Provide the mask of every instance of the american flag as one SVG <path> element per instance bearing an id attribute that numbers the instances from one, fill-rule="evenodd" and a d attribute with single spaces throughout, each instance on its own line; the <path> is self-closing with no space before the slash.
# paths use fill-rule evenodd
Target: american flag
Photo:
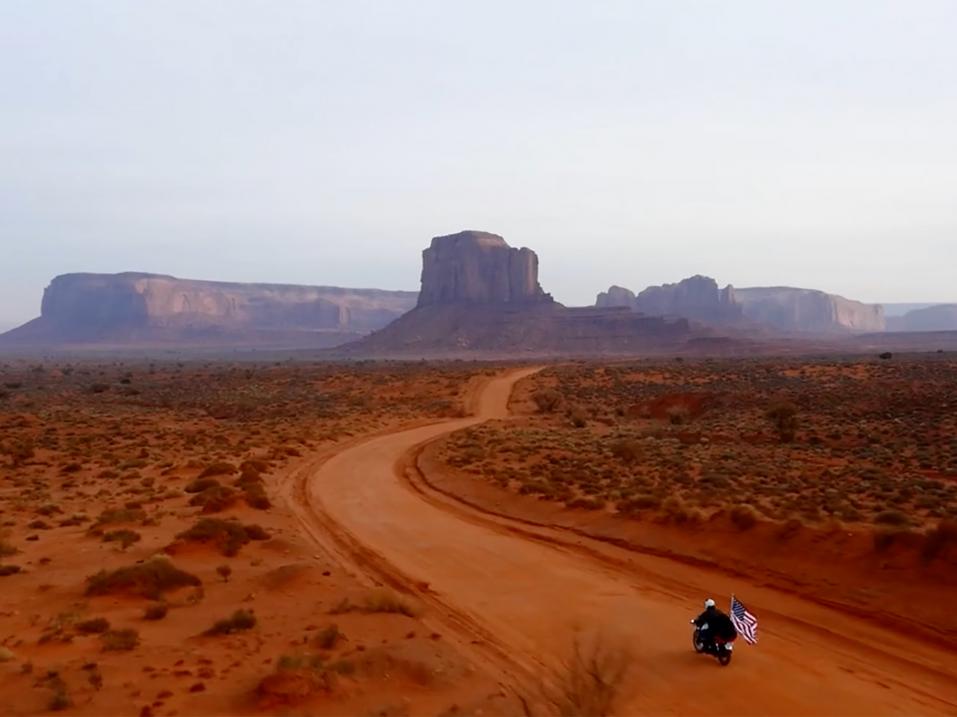
<path id="1" fill-rule="evenodd" d="M 744 605 L 732 594 L 730 612 L 730 618 L 735 628 L 744 638 L 750 644 L 755 644 L 757 641 L 757 630 L 758 622 L 756 617 L 746 609 Z"/>

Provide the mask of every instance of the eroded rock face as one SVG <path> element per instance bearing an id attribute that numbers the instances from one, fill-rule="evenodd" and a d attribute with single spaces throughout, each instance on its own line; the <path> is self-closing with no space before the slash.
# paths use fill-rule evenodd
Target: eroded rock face
<path id="1" fill-rule="evenodd" d="M 736 302 L 733 288 L 729 286 L 720 291 L 714 279 L 700 275 L 696 275 L 673 284 L 649 287 L 638 294 L 635 301 L 635 308 L 640 312 L 651 315 L 675 315 L 711 323 L 723 323 L 732 322 L 741 317 L 741 309 Z"/>
<path id="2" fill-rule="evenodd" d="M 636 295 L 629 289 L 617 285 L 613 285 L 605 292 L 600 292 L 597 297 L 595 306 L 600 308 L 617 307 L 622 307 L 635 308 L 636 304 Z"/>
<path id="3" fill-rule="evenodd" d="M 544 292 L 538 282 L 538 259 L 534 252 L 526 248 L 517 249 L 509 246 L 502 237 L 490 233 L 474 231 L 464 231 L 456 234 L 432 238 L 431 246 L 423 251 L 422 286 L 418 302 L 419 306 L 465 303 L 509 304 L 525 304 L 552 301 Z"/>
<path id="4" fill-rule="evenodd" d="M 330 331 L 365 333 L 382 327 L 414 306 L 417 294 L 410 292 L 271 284 L 252 284 L 186 280 L 169 276 L 139 273 L 115 274 L 69 274 L 56 277 L 44 292 L 40 318 L 29 324 L 30 330 L 10 332 L 15 340 L 21 332 L 25 339 L 38 338 L 46 342 L 100 339 L 104 337 L 148 336 L 149 331 L 161 330 L 173 338 L 177 330 L 234 332 L 251 331 Z"/>
<path id="5" fill-rule="evenodd" d="M 875 332 L 884 331 L 886 326 L 883 309 L 880 305 L 867 304 L 816 290 L 787 287 L 756 287 L 752 288 L 735 289 L 735 296 L 747 318 L 780 330 L 811 333 L 858 332 Z"/>

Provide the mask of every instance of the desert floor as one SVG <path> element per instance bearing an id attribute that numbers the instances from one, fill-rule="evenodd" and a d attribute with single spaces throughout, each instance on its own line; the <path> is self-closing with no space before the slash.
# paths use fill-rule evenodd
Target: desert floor
<path id="1" fill-rule="evenodd" d="M 934 602 L 954 591 L 949 542 L 929 553 L 921 541 L 922 567 L 910 566 L 909 541 L 936 531 L 932 514 L 916 513 L 908 536 L 894 536 L 876 562 L 857 571 L 835 567 L 832 557 L 859 548 L 853 529 L 846 545 L 834 533 L 766 516 L 730 519 L 720 509 L 682 518 L 618 514 L 610 505 L 573 504 L 577 496 L 536 496 L 501 478 L 509 463 L 524 477 L 521 455 L 502 460 L 502 445 L 468 446 L 487 470 L 476 476 L 465 472 L 454 441 L 474 430 L 528 430 L 528 421 L 564 421 L 527 410 L 528 400 L 557 369 L 449 366 L 88 367 L 6 366 L 3 379 L 2 565 L 15 567 L 0 578 L 0 700 L 11 715 L 61 709 L 79 714 L 534 714 L 596 712 L 605 708 L 588 668 L 615 684 L 606 694 L 616 714 L 953 714 L 957 708 L 957 655 L 948 630 L 933 631 Z M 724 603 L 735 592 L 760 617 L 760 644 L 739 646 L 727 668 L 691 651 L 689 622 L 707 594 Z M 914 629 L 908 629 L 908 603 L 891 602 L 877 615 L 868 596 L 891 590 L 875 569 L 926 587 Z M 789 539 L 768 555 L 769 564 L 800 569 L 801 579 L 718 556 L 762 551 L 784 527 Z M 710 526 L 726 539 L 691 548 Z M 592 417 L 569 412 L 573 427 L 586 428 Z M 619 536 L 622 519 L 641 528 Z M 626 460 L 640 463 L 641 450 L 632 450 Z"/>

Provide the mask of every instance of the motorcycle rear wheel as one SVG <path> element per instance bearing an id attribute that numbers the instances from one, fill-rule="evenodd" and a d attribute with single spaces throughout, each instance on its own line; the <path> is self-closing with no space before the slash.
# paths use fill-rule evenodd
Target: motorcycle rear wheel
<path id="1" fill-rule="evenodd" d="M 723 650 L 717 655 L 717 660 L 721 666 L 727 666 L 731 661 L 732 655 L 729 651 Z"/>

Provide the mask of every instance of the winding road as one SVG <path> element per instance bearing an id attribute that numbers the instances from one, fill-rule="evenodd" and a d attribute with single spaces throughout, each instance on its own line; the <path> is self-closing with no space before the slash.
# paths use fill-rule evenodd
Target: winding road
<path id="1" fill-rule="evenodd" d="M 446 434 L 494 418 L 506 418 L 512 386 L 535 369 L 508 371 L 486 382 L 475 395 L 474 415 L 364 439 L 301 471 L 289 497 L 308 535 L 372 583 L 384 582 L 417 596 L 427 607 L 427 616 L 477 664 L 533 703 L 542 674 L 570 652 L 576 633 L 601 634 L 606 642 L 629 644 L 634 657 L 621 714 L 742 715 L 889 715 L 957 714 L 957 651 L 921 642 L 819 605 L 741 579 L 610 546 L 546 526 L 534 526 L 480 512 L 431 490 L 409 470 L 409 458 L 419 447 Z M 739 644 L 732 665 L 725 669 L 691 651 L 689 622 L 708 593 L 725 603 L 730 592 L 747 596 L 749 607 L 761 617 L 761 643 L 755 647 Z"/>

